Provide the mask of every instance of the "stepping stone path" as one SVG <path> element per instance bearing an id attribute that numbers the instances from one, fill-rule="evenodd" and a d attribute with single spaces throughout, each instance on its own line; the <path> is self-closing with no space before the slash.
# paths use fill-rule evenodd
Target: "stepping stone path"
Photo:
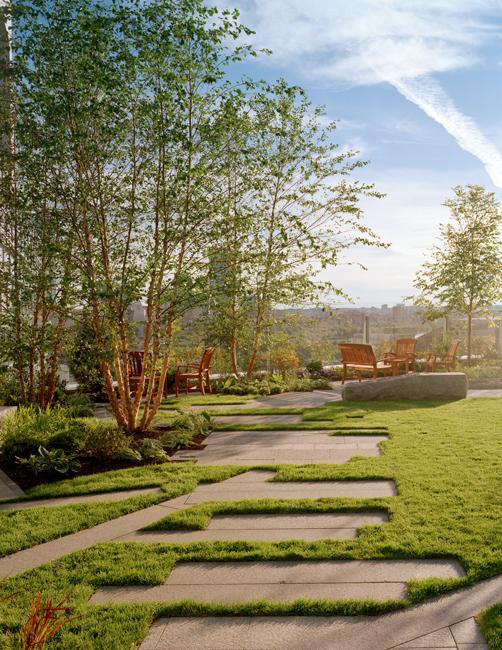
<path id="1" fill-rule="evenodd" d="M 204 541 L 269 541 L 273 542 L 297 539 L 308 541 L 323 539 L 348 539 L 356 537 L 357 529 L 367 525 L 377 525 L 389 521 L 386 513 L 379 512 L 367 513 L 311 513 L 287 515 L 283 514 L 266 514 L 244 515 L 214 516 L 205 530 L 185 530 L 141 531 L 124 538 L 129 541 L 175 543 L 184 543 Z"/>
<path id="2" fill-rule="evenodd" d="M 176 617 L 157 620 L 139 650 L 307 650 L 389 650 L 393 648 L 455 648 L 459 650 L 485 650 L 487 646 L 472 616 L 500 600 L 502 580 L 501 576 L 414 608 L 383 616 L 331 617 Z M 103 541 L 140 541 L 177 543 L 222 540 L 266 541 L 336 539 L 354 538 L 361 526 L 385 524 L 388 516 L 382 512 L 262 514 L 215 515 L 205 530 L 141 530 L 148 524 L 197 504 L 215 501 L 240 501 L 248 499 L 314 499 L 331 497 L 372 498 L 397 496 L 393 481 L 331 481 L 271 482 L 276 472 L 253 470 L 215 484 L 200 484 L 193 492 L 45 544 L 0 559 L 0 578 L 10 576 Z M 190 599 L 210 603 L 240 603 L 263 598 L 278 602 L 291 602 L 300 598 L 393 600 L 407 597 L 406 584 L 411 578 L 460 578 L 466 574 L 456 560 L 423 559 L 419 560 L 373 560 L 217 562 L 190 562 L 177 564 L 162 586 L 101 587 L 89 601 L 96 604 L 148 602 Z M 178 452 L 173 460 L 195 459 L 202 464 L 220 465 L 231 464 L 249 465 L 307 463 L 343 463 L 355 456 L 380 456 L 379 443 L 387 439 L 387 435 L 330 435 L 331 431 L 284 431 L 221 431 L 211 434 L 204 450 Z M 341 399 L 340 390 L 269 396 L 243 404 L 241 408 L 322 406 L 326 401 Z M 0 505 L 3 510 L 98 501 L 116 501 L 136 495 L 160 492 L 159 488 Z M 216 421 L 229 424 L 272 423 L 294 424 L 302 420 L 299 415 L 220 416 Z"/>
<path id="3" fill-rule="evenodd" d="M 212 603 L 238 603 L 264 599 L 281 602 L 290 602 L 303 598 L 336 600 L 341 599 L 365 599 L 382 601 L 406 598 L 406 581 L 433 577 L 446 578 L 460 578 L 466 574 L 456 561 L 441 560 L 353 561 L 277 561 L 255 562 L 199 562 L 183 563 L 175 567 L 163 586 L 104 587 L 96 591 L 90 602 L 95 604 L 124 603 L 138 603 L 187 599 Z"/>
<path id="4" fill-rule="evenodd" d="M 355 456 L 380 456 L 379 443 L 388 439 L 385 435 L 359 435 L 333 436 L 331 431 L 314 430 L 302 431 L 216 431 L 207 438 L 205 448 L 201 450 L 187 450 L 179 451 L 173 456 L 173 460 L 195 460 L 204 465 L 225 465 L 229 464 L 246 465 L 275 464 L 334 464 L 345 463 Z"/>
<path id="5" fill-rule="evenodd" d="M 0 469 L 0 499 L 10 499 L 22 497 L 24 493 L 18 485 L 13 481 Z"/>
<path id="6" fill-rule="evenodd" d="M 393 481 L 332 481 L 304 482 L 269 482 L 276 472 L 251 471 L 214 484 L 200 484 L 193 492 L 97 525 L 92 528 L 68 535 L 13 554 L 0 559 L 0 579 L 13 576 L 75 551 L 87 548 L 97 543 L 108 541 L 124 541 L 137 533 L 146 526 L 170 514 L 189 508 L 195 504 L 213 501 L 240 501 L 244 499 L 257 499 L 266 498 L 285 499 L 290 498 L 313 499 L 338 496 L 366 498 L 388 496 L 393 496 L 397 493 Z M 99 495 L 91 495 L 97 500 L 110 500 L 111 492 Z M 64 499 L 57 499 L 59 505 L 65 505 Z M 68 497 L 70 503 L 77 497 Z"/>
<path id="7" fill-rule="evenodd" d="M 139 488 L 141 489 L 128 490 L 105 493 L 72 496 L 48 499 L 43 499 L 22 501 L 6 503 L 0 503 L 0 511 L 9 511 L 39 507 L 50 507 L 71 505 L 75 504 L 93 502 L 116 502 L 137 496 L 162 493 L 161 488 Z"/>

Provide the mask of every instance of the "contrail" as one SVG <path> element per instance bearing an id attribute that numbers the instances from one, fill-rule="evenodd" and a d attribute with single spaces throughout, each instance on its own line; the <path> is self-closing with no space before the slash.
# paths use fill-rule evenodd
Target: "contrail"
<path id="1" fill-rule="evenodd" d="M 482 162 L 493 183 L 498 187 L 502 188 L 502 156 L 496 147 L 486 138 L 472 118 L 460 112 L 451 99 L 437 82 L 429 77 L 410 79 L 397 79 L 390 82 L 405 98 L 415 104 L 431 118 L 440 124 L 456 141 L 461 148 L 475 156 Z"/>

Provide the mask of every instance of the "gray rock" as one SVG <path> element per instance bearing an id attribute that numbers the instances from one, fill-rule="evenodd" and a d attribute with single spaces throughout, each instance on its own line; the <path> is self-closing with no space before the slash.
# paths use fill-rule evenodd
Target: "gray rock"
<path id="1" fill-rule="evenodd" d="M 467 378 L 464 373 L 456 372 L 445 373 L 417 373 L 360 382 L 351 382 L 345 385 L 342 392 L 342 399 L 349 401 L 382 400 L 398 400 L 402 399 L 419 400 L 450 399 L 461 399 L 467 396 Z"/>

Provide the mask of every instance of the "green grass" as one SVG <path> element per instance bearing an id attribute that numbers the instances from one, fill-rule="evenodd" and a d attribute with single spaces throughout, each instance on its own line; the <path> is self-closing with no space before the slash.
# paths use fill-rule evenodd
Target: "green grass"
<path id="1" fill-rule="evenodd" d="M 379 511 L 388 513 L 391 507 L 387 499 L 365 499 L 325 498 L 316 500 L 302 499 L 292 499 L 276 500 L 272 499 L 246 500 L 238 502 L 215 502 L 199 504 L 193 507 L 167 516 L 147 526 L 143 530 L 201 530 L 206 529 L 214 515 L 233 515 L 255 513 L 270 514 L 305 513 L 358 512 Z"/>
<path id="2" fill-rule="evenodd" d="M 139 495 L 116 502 L 107 501 L 79 504 L 65 506 L 43 507 L 0 512 L 0 557 L 76 532 L 129 513 L 189 492 L 196 488 L 198 482 L 211 482 L 223 480 L 244 470 L 237 467 L 198 467 L 192 464 L 179 463 L 171 465 L 166 464 L 92 475 L 33 488 L 27 493 L 28 498 L 46 498 L 110 492 L 118 490 L 145 487 L 161 487 L 164 493 L 157 495 Z"/>
<path id="3" fill-rule="evenodd" d="M 502 603 L 501 603 L 490 608 L 481 614 L 477 619 L 483 633 L 488 643 L 490 650 L 502 650 Z"/>
<path id="4" fill-rule="evenodd" d="M 298 423 L 277 423 L 245 424 L 235 423 L 231 424 L 219 423 L 215 424 L 215 430 L 220 431 L 317 431 L 321 430 L 328 431 L 339 432 L 343 435 L 348 435 L 351 433 L 358 435 L 372 435 L 384 433 L 388 430 L 386 426 L 373 425 L 341 424 L 328 420 L 321 421 L 306 421 Z"/>
<path id="5" fill-rule="evenodd" d="M 235 395 L 213 394 L 203 396 L 201 395 L 184 395 L 180 395 L 178 398 L 174 397 L 169 397 L 161 402 L 160 410 L 168 410 L 177 409 L 186 410 L 193 406 L 211 406 L 228 405 L 245 404 L 256 397 L 256 395 Z"/>
<path id="6" fill-rule="evenodd" d="M 245 408 L 233 409 L 229 408 L 221 409 L 208 409 L 208 413 L 213 416 L 221 416 L 260 415 L 302 415 L 305 409 L 297 407 L 262 407 L 264 408 L 257 407 L 255 408 Z"/>
<path id="7" fill-rule="evenodd" d="M 446 403 L 389 402 L 362 404 L 334 402 L 322 408 L 305 411 L 306 421 L 331 421 L 336 427 L 362 424 L 377 432 L 388 426 L 389 440 L 382 443 L 383 455 L 377 458 L 358 458 L 345 465 L 281 466 L 275 480 L 310 480 L 380 478 L 395 478 L 399 496 L 375 500 L 328 499 L 294 504 L 265 500 L 258 502 L 202 504 L 175 516 L 174 524 L 186 527 L 202 527 L 215 512 L 275 511 L 297 509 L 373 508 L 377 505 L 390 513 L 390 523 L 364 527 L 354 540 L 291 541 L 278 543 L 222 542 L 183 544 L 108 544 L 95 546 L 1 583 L 0 596 L 16 593 L 16 598 L 0 605 L 0 647 L 10 649 L 29 608 L 29 600 L 40 590 L 56 599 L 66 594 L 82 618 L 63 629 L 51 648 L 131 648 L 144 637 L 152 620 L 158 615 L 235 614 L 333 614 L 382 613 L 405 603 L 299 601 L 293 604 L 258 602 L 241 605 L 207 605 L 190 602 L 149 605 L 90 607 L 86 601 L 98 586 L 109 584 L 161 584 L 177 562 L 190 560 L 331 559 L 457 558 L 466 570 L 466 579 L 412 581 L 409 586 L 409 602 L 416 602 L 502 572 L 502 399 L 477 399 Z M 173 464 L 110 473 L 99 477 L 83 477 L 33 490 L 39 496 L 81 493 L 175 483 L 185 485 L 196 480 L 219 480 L 240 471 L 244 468 L 212 468 Z M 492 649 L 502 649 L 502 605 L 485 612 L 479 619 Z"/>

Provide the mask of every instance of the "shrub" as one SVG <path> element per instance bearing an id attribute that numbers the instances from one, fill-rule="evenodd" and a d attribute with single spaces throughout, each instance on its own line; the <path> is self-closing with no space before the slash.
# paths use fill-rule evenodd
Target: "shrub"
<path id="1" fill-rule="evenodd" d="M 290 391 L 311 391 L 317 389 L 330 389 L 331 387 L 329 379 L 322 377 L 316 379 L 306 378 L 300 378 L 295 375 L 283 377 L 277 374 L 273 374 L 267 377 L 253 379 L 229 377 L 216 383 L 216 391 L 224 394 L 247 395 L 245 394 L 261 395 L 270 395 Z"/>
<path id="2" fill-rule="evenodd" d="M 113 459 L 116 460 L 121 461 L 138 462 L 142 460 L 142 456 L 140 452 L 134 449 L 128 448 L 121 451 L 114 455 Z"/>
<path id="3" fill-rule="evenodd" d="M 143 438 L 140 445 L 138 450 L 141 455 L 145 460 L 160 461 L 164 461 L 168 458 L 167 453 L 163 450 L 161 441 L 154 438 Z"/>
<path id="4" fill-rule="evenodd" d="M 9 406 L 14 406 L 21 403 L 21 392 L 18 375 L 12 368 L 5 368 L 0 374 L 0 403 Z"/>
<path id="5" fill-rule="evenodd" d="M 318 360 L 313 360 L 306 364 L 306 369 L 310 376 L 313 377 L 317 377 L 321 373 L 323 369 L 323 365 L 322 361 Z"/>
<path id="6" fill-rule="evenodd" d="M 92 457 L 100 461 L 106 461 L 113 458 L 131 446 L 132 438 L 127 436 L 119 426 L 111 421 L 94 419 L 79 419 L 84 429 L 84 435 L 82 447 L 83 452 Z"/>
<path id="7" fill-rule="evenodd" d="M 66 412 L 69 417 L 77 418 L 90 417 L 94 417 L 94 410 L 92 402 L 88 396 L 83 394 L 77 393 L 77 394 L 66 397 L 65 408 Z"/>
<path id="8" fill-rule="evenodd" d="M 71 371 L 79 383 L 81 390 L 95 395 L 98 399 L 103 396 L 104 386 L 104 382 L 101 371 L 99 357 L 99 349 L 96 343 L 95 337 L 91 329 L 88 324 L 88 320 L 84 313 L 82 323 L 77 328 L 69 352 L 69 363 Z"/>
<path id="9" fill-rule="evenodd" d="M 31 454 L 28 458 L 16 458 L 18 464 L 30 470 L 31 473 L 37 474 L 41 472 L 67 474 L 70 472 L 78 472 L 82 466 L 74 453 L 67 453 L 62 449 L 54 449 L 50 451 L 42 446 L 38 447 L 38 455 Z"/>
<path id="10" fill-rule="evenodd" d="M 4 459 L 8 462 L 14 463 L 16 457 L 26 458 L 36 453 L 41 445 L 49 449 L 60 447 L 67 451 L 74 451 L 80 447 L 83 437 L 83 427 L 79 421 L 69 418 L 64 409 L 58 408 L 43 410 L 33 406 L 21 407 L 13 413 L 6 415 L 2 421 L 1 434 L 1 449 Z"/>
<path id="11" fill-rule="evenodd" d="M 203 412 L 201 413 L 184 413 L 174 419 L 171 425 L 171 430 L 165 432 L 161 439 L 163 445 L 172 449 L 176 449 L 185 446 L 189 446 L 193 439 L 199 435 L 207 436 L 212 430 L 213 426 L 209 413 Z"/>

